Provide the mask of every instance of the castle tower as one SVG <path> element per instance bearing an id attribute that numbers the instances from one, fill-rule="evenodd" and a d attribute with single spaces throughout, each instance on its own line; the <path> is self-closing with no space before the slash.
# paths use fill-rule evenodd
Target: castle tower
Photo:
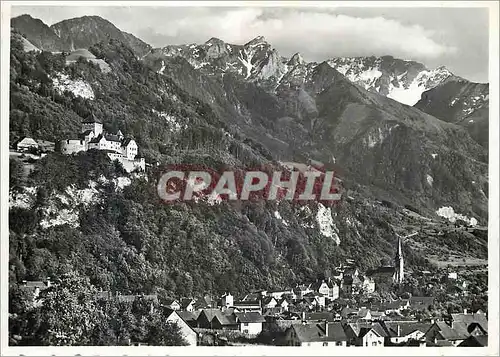
<path id="1" fill-rule="evenodd" d="M 96 137 L 103 133 L 103 125 L 101 121 L 92 113 L 86 118 L 82 122 L 82 133 L 83 133 L 89 130 L 93 131 L 94 135 L 94 137 Z"/>
<path id="2" fill-rule="evenodd" d="M 398 242 L 397 251 L 394 260 L 395 265 L 394 266 L 396 271 L 395 282 L 400 283 L 402 283 L 404 278 L 404 261 L 402 249 L 402 242 L 401 237 L 398 236 Z"/>

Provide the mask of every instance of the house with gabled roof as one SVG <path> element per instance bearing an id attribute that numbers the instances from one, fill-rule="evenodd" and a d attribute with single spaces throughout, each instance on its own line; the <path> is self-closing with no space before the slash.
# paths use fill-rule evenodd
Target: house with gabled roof
<path id="1" fill-rule="evenodd" d="M 436 343 L 443 340 L 451 342 L 455 346 L 456 346 L 466 339 L 470 335 L 467 329 L 467 324 L 462 322 L 453 323 L 453 327 L 449 325 L 443 321 L 436 321 L 429 329 L 425 334 L 425 338 L 428 343 Z"/>
<path id="2" fill-rule="evenodd" d="M 357 318 L 362 320 L 371 321 L 372 319 L 372 317 L 370 309 L 366 308 L 360 308 L 357 314 Z"/>
<path id="3" fill-rule="evenodd" d="M 345 334 L 343 326 L 338 322 L 330 322 L 326 323 L 321 323 L 293 324 L 285 331 L 285 339 L 288 346 L 309 346 L 313 347 L 326 346 L 336 346 L 343 347 L 347 346 L 348 336 Z"/>
<path id="4" fill-rule="evenodd" d="M 284 312 L 289 310 L 289 307 L 290 303 L 287 299 L 283 297 L 277 301 L 277 303 L 276 307 L 279 308 L 280 312 Z"/>
<path id="5" fill-rule="evenodd" d="M 197 346 L 197 334 L 191 326 L 186 322 L 182 316 L 179 311 L 166 308 L 164 310 L 164 314 L 166 317 L 166 323 L 173 323 L 178 325 L 180 332 L 184 339 L 188 344 L 190 346 Z"/>
<path id="6" fill-rule="evenodd" d="M 233 330 L 238 328 L 234 314 L 230 314 L 226 315 L 221 310 L 212 308 L 213 309 L 202 309 L 197 319 L 197 327 L 209 329 L 214 329 Z"/>
<path id="7" fill-rule="evenodd" d="M 201 312 L 202 311 L 191 311 L 193 312 L 187 311 L 182 311 L 175 310 L 180 317 L 189 325 L 194 328 L 195 327 L 197 327 L 197 322 L 196 322 L 198 317 Z"/>
<path id="8" fill-rule="evenodd" d="M 346 324 L 344 327 L 346 334 L 349 339 L 349 345 L 368 347 L 379 347 L 384 345 L 385 338 L 389 335 L 387 333 L 384 329 L 378 322 L 374 323 L 367 323 L 358 322 Z"/>
<path id="9" fill-rule="evenodd" d="M 181 305 L 177 299 L 173 298 L 166 297 L 161 300 L 161 304 L 165 307 L 174 310 L 179 310 L 181 309 Z"/>
<path id="10" fill-rule="evenodd" d="M 388 335 L 386 338 L 386 345 L 395 345 L 399 344 L 406 343 L 411 340 L 419 341 L 423 340 L 426 333 L 433 324 L 428 323 L 424 323 L 416 321 L 385 321 L 380 324 L 384 327 Z"/>
<path id="11" fill-rule="evenodd" d="M 469 333 L 478 326 L 487 334 L 488 328 L 488 321 L 485 314 L 471 313 L 470 314 L 466 311 L 463 313 L 451 313 L 451 324 L 452 326 L 457 323 L 464 323 L 467 327 Z"/>
<path id="12" fill-rule="evenodd" d="M 483 335 L 475 336 L 471 335 L 459 344 L 456 346 L 461 347 L 487 347 L 488 345 L 488 337 L 487 335 Z"/>
<path id="13" fill-rule="evenodd" d="M 14 146 L 17 151 L 27 151 L 31 149 L 38 149 L 39 145 L 33 138 L 24 136 L 18 140 L 14 143 Z"/>
<path id="14" fill-rule="evenodd" d="M 19 289 L 28 293 L 33 297 L 31 303 L 33 307 L 39 306 L 43 303 L 39 298 L 40 292 L 52 286 L 53 285 L 49 277 L 44 281 L 28 281 L 24 280 L 18 287 Z"/>
<path id="15" fill-rule="evenodd" d="M 238 330 L 243 333 L 250 335 L 255 335 L 259 334 L 262 330 L 262 325 L 265 321 L 265 318 L 258 312 L 245 312 L 241 313 L 235 312 L 234 314 L 236 321 L 238 325 Z"/>
<path id="16" fill-rule="evenodd" d="M 319 280 L 312 284 L 311 283 L 310 289 L 314 292 L 322 295 L 332 300 L 338 299 L 339 295 L 339 287 L 334 280 L 328 279 L 326 280 Z"/>
<path id="17" fill-rule="evenodd" d="M 226 293 L 222 295 L 220 301 L 220 306 L 223 308 L 221 309 L 225 309 L 233 307 L 234 299 L 233 295 L 230 294 L 232 293 Z"/>
<path id="18" fill-rule="evenodd" d="M 272 309 L 276 307 L 278 302 L 277 301 L 273 296 L 267 296 L 263 298 L 261 302 L 263 310 L 264 309 Z"/>
<path id="19" fill-rule="evenodd" d="M 192 298 L 182 298 L 180 302 L 180 309 L 184 311 L 188 311 L 190 312 L 194 311 L 195 300 Z"/>

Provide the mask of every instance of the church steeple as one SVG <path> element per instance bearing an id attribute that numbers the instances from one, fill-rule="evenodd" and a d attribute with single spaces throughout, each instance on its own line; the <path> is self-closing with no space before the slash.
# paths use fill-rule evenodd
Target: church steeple
<path id="1" fill-rule="evenodd" d="M 397 251 L 394 260 L 396 273 L 395 280 L 398 283 L 402 283 L 404 278 L 404 261 L 402 247 L 402 240 L 400 236 L 398 236 Z"/>

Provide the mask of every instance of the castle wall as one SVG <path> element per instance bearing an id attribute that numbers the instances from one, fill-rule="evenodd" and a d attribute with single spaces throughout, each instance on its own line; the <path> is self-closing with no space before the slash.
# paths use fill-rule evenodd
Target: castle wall
<path id="1" fill-rule="evenodd" d="M 76 153 L 82 151 L 86 151 L 86 145 L 85 140 L 67 139 L 69 140 L 64 140 L 60 141 L 61 153 L 66 154 L 71 154 Z"/>
<path id="2" fill-rule="evenodd" d="M 138 160 L 131 160 L 121 154 L 108 153 L 108 157 L 113 161 L 115 160 L 119 161 L 127 172 L 131 172 L 138 169 L 145 171 L 145 162 L 144 158 L 142 158 Z"/>

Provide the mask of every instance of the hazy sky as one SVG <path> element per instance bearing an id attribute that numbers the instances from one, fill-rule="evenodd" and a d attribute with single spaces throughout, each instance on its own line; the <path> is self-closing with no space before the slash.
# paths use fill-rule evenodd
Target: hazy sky
<path id="1" fill-rule="evenodd" d="M 349 56 L 392 55 L 399 58 L 416 60 L 432 68 L 443 64 L 453 72 L 470 80 L 482 82 L 488 82 L 488 9 L 482 8 L 338 8 L 250 7 L 114 7 L 48 6 L 12 6 L 12 17 L 27 13 L 49 25 L 65 19 L 87 15 L 98 15 L 110 21 L 122 30 L 129 32 L 155 47 L 160 47 L 168 44 L 201 43 L 212 37 L 217 37 L 229 43 L 242 44 L 261 34 L 285 57 L 299 51 L 307 61 L 319 61 L 338 56 Z"/>

